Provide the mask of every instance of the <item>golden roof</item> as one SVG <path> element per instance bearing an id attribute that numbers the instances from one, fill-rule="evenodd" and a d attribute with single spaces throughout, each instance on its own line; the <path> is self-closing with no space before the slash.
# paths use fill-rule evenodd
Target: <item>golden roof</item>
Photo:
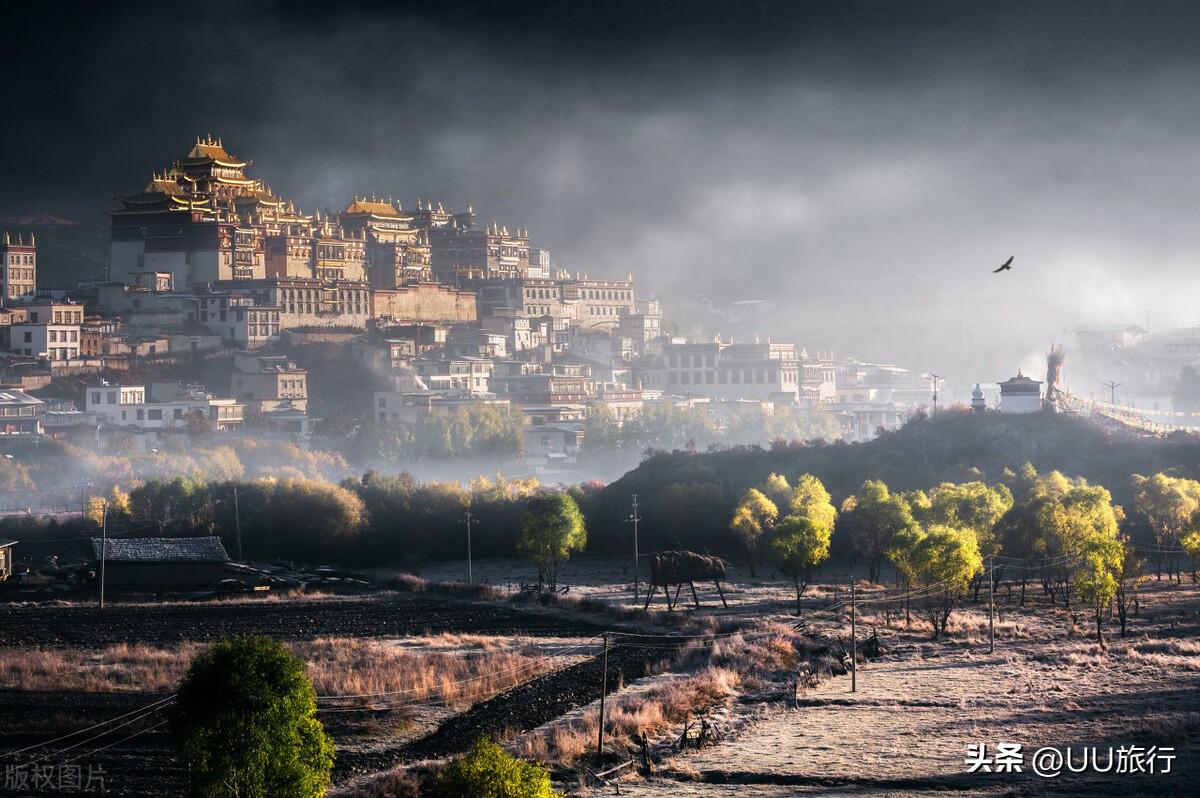
<path id="1" fill-rule="evenodd" d="M 392 202 L 384 200 L 368 199 L 364 198 L 360 199 L 356 197 L 344 213 L 351 214 L 360 213 L 364 213 L 382 216 L 389 216 L 394 217 L 400 215 L 397 209 Z"/>
<path id="2" fill-rule="evenodd" d="M 210 136 L 202 139 L 198 137 L 195 144 L 186 158 L 191 159 L 207 159 L 215 161 L 227 166 L 240 167 L 248 164 L 238 160 L 227 151 L 219 138 L 214 139 Z"/>

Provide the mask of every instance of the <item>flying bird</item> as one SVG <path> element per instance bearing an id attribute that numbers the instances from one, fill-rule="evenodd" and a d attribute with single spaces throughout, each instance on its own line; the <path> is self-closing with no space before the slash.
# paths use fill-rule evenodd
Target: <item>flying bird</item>
<path id="1" fill-rule="evenodd" d="M 1013 262 L 1015 256 L 1010 256 L 1004 263 L 997 268 L 993 270 L 993 273 L 998 273 L 1007 270 L 1011 270 L 1011 265 Z"/>

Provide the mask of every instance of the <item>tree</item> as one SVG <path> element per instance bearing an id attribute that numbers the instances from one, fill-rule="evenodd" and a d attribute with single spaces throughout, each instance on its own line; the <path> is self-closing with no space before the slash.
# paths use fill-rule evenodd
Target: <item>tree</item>
<path id="1" fill-rule="evenodd" d="M 945 633 L 949 618 L 957 602 L 965 593 L 972 578 L 983 566 L 975 535 L 969 530 L 940 525 L 932 525 L 921 535 L 912 536 L 912 549 L 906 556 L 911 565 L 915 579 L 926 591 L 923 602 L 932 625 L 934 640 Z"/>
<path id="2" fill-rule="evenodd" d="M 1192 413 L 1200 411 L 1200 370 L 1191 365 L 1184 365 L 1174 387 L 1172 397 L 1172 406 L 1175 411 L 1180 412 Z"/>
<path id="3" fill-rule="evenodd" d="M 523 519 L 521 534 L 518 543 L 518 550 L 533 560 L 537 566 L 539 590 L 546 581 L 552 591 L 557 589 L 557 575 L 561 563 L 567 560 L 573 552 L 583 550 L 586 545 L 587 537 L 583 516 L 576 501 L 567 493 L 547 493 L 530 499 Z"/>
<path id="4" fill-rule="evenodd" d="M 335 755 L 333 743 L 316 716 L 316 696 L 303 662 L 281 644 L 265 636 L 243 636 L 216 643 L 194 659 L 179 688 L 172 728 L 182 740 L 182 752 L 187 772 L 189 794 L 198 798 L 273 798 L 277 796 L 313 797 L 325 795 Z"/>
<path id="5" fill-rule="evenodd" d="M 809 516 L 792 514 L 784 517 L 775 528 L 770 545 L 778 557 L 785 571 L 791 576 L 796 590 L 796 614 L 801 614 L 800 598 L 811 579 L 811 570 L 828 559 L 833 525 L 821 523 Z"/>
<path id="6" fill-rule="evenodd" d="M 751 576 L 755 575 L 754 555 L 759 541 L 766 530 L 771 529 L 778 517 L 778 510 L 775 504 L 757 489 L 751 488 L 745 492 L 735 509 L 729 526 L 741 541 L 746 551 Z"/>
<path id="7" fill-rule="evenodd" d="M 90 496 L 86 502 L 85 516 L 99 526 L 105 519 L 105 509 L 107 505 L 107 517 L 108 521 L 128 520 L 131 516 L 130 495 L 118 486 L 114 486 L 111 490 L 109 499 L 102 496 Z"/>
<path id="8" fill-rule="evenodd" d="M 881 563 L 896 533 L 914 523 L 911 511 L 901 496 L 891 494 L 886 484 L 877 480 L 868 480 L 862 484 L 858 492 L 844 503 L 842 510 L 856 551 L 868 561 L 870 582 L 879 582 Z"/>
<path id="9" fill-rule="evenodd" d="M 906 590 L 905 605 L 905 617 L 906 625 L 911 623 L 909 591 L 917 578 L 917 564 L 914 558 L 917 545 L 924 536 L 924 531 L 915 521 L 907 527 L 898 531 L 894 535 L 887 551 L 887 557 L 894 565 L 897 571 L 901 585 Z"/>
<path id="10" fill-rule="evenodd" d="M 1097 642 L 1102 649 L 1106 648 L 1102 632 L 1103 617 L 1118 588 L 1123 568 L 1124 548 L 1114 529 L 1095 529 L 1085 536 L 1082 545 L 1083 562 L 1075 571 L 1075 588 L 1081 599 L 1090 605 L 1094 613 Z"/>
<path id="11" fill-rule="evenodd" d="M 793 497 L 793 490 L 786 477 L 778 473 L 772 472 L 757 489 L 778 507 L 786 512 L 790 507 Z"/>
<path id="12" fill-rule="evenodd" d="M 493 741 L 481 737 L 467 754 L 454 759 L 439 773 L 437 781 L 437 793 L 444 798 L 459 798 L 466 795 L 475 798 L 557 798 L 552 789 L 548 770 L 544 767 L 515 758 Z"/>
<path id="13" fill-rule="evenodd" d="M 1052 601 L 1058 588 L 1062 589 L 1065 607 L 1070 607 L 1070 590 L 1080 581 L 1072 576 L 1080 568 L 1093 567 L 1091 560 L 1095 541 L 1116 540 L 1123 513 L 1120 508 L 1113 505 L 1109 491 L 1101 486 L 1092 486 L 1080 479 L 1056 501 L 1045 502 L 1039 509 L 1039 524 L 1045 530 L 1047 563 L 1044 569 Z"/>
<path id="14" fill-rule="evenodd" d="M 801 474 L 792 493 L 791 500 L 785 511 L 781 509 L 786 514 L 800 515 L 808 518 L 821 527 L 827 528 L 831 534 L 837 517 L 837 511 L 832 502 L 830 494 L 818 478 L 810 474 Z"/>
<path id="15" fill-rule="evenodd" d="M 997 523 L 1013 505 L 1013 493 L 1004 485 L 991 486 L 981 481 L 960 483 L 944 482 L 929 493 L 930 505 L 925 514 L 927 523 L 939 524 L 970 529 L 976 536 L 983 557 L 993 556 L 1000 553 L 1001 548 L 996 529 Z M 977 602 L 982 580 L 976 580 L 974 584 L 975 598 Z"/>
<path id="16" fill-rule="evenodd" d="M 1182 538 L 1200 508 L 1200 481 L 1171 477 L 1162 472 L 1148 478 L 1137 474 L 1132 479 L 1135 510 L 1144 516 L 1154 532 L 1159 550 L 1175 548 L 1182 545 Z M 1160 552 L 1157 557 L 1157 578 L 1161 579 L 1164 554 Z M 1168 575 L 1173 571 L 1178 578 L 1178 567 L 1175 563 Z M 1177 559 L 1172 556 L 1172 562 L 1177 563 Z"/>
<path id="17" fill-rule="evenodd" d="M 1131 608 L 1137 613 L 1139 587 L 1144 574 L 1145 561 L 1137 556 L 1137 552 L 1131 541 L 1125 538 L 1122 542 L 1124 547 L 1121 572 L 1116 589 L 1116 607 L 1120 624 L 1122 637 L 1126 636 L 1129 613 Z"/>

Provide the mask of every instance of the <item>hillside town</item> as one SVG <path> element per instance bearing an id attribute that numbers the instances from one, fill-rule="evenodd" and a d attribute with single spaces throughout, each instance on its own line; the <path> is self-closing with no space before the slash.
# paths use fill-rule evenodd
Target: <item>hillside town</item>
<path id="1" fill-rule="evenodd" d="M 404 431 L 432 413 L 486 407 L 519 421 L 518 462 L 533 473 L 572 468 L 589 447 L 611 446 L 622 427 L 654 408 L 671 419 L 700 421 L 714 437 L 749 422 L 755 431 L 730 441 L 764 443 L 773 438 L 867 441 L 947 392 L 939 377 L 890 364 L 869 363 L 769 337 L 701 339 L 676 335 L 657 298 L 637 289 L 634 274 L 596 276 L 562 269 L 522 226 L 479 221 L 472 206 L 459 212 L 422 198 L 407 208 L 393 198 L 352 196 L 343 210 L 306 212 L 280 196 L 217 138 L 204 137 L 136 192 L 114 200 L 107 280 L 84 280 L 73 290 L 39 290 L 37 234 L 18 230 L 5 233 L 0 274 L 5 306 L 0 311 L 0 408 L 3 438 L 49 437 L 106 448 L 114 438 L 142 452 L 189 444 L 198 436 L 240 436 L 284 440 L 306 448 L 384 428 Z M 298 353 L 322 347 L 370 377 L 364 382 L 318 386 Z M 312 410 L 337 405 L 337 422 Z M 695 434 L 664 443 L 699 444 Z"/>

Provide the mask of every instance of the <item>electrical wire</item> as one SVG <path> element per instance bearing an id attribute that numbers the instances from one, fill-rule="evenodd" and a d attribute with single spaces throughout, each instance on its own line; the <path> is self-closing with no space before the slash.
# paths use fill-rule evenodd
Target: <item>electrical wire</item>
<path id="1" fill-rule="evenodd" d="M 117 741 L 113 742 L 71 758 L 60 764 L 69 764 L 79 759 L 86 757 L 91 756 L 120 744 L 124 743 L 140 735 L 154 730 L 167 724 L 170 720 L 163 720 L 152 726 L 141 729 Z"/>
<path id="2" fill-rule="evenodd" d="M 174 699 L 177 694 L 171 694 L 165 698 L 129 712 L 62 736 L 18 750 L 0 753 L 0 757 L 16 755 L 65 740 L 107 725 L 166 703 Z"/>

